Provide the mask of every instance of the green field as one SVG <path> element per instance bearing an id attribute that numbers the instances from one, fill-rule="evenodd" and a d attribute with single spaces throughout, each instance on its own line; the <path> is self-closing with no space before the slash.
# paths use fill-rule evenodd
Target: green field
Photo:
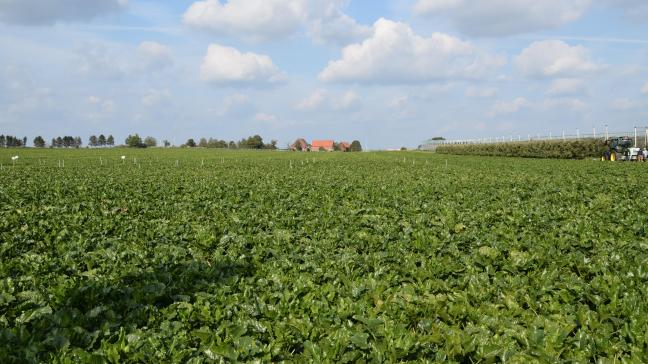
<path id="1" fill-rule="evenodd" d="M 561 362 L 640 363 L 648 358 L 648 167 L 642 164 L 449 156 L 421 153 L 348 153 L 231 152 L 207 150 L 13 150 L 0 150 L 0 344 L 0 362 L 110 363 L 291 362 L 476 362 L 549 363 Z M 9 156 L 20 155 L 14 166 Z"/>

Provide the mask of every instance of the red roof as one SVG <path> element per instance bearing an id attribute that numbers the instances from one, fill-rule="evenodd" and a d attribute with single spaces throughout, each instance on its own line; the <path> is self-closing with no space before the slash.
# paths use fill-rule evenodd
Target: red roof
<path id="1" fill-rule="evenodd" d="M 313 140 L 311 144 L 311 149 L 316 150 L 320 148 L 329 149 L 333 149 L 334 147 L 334 141 L 332 140 Z"/>

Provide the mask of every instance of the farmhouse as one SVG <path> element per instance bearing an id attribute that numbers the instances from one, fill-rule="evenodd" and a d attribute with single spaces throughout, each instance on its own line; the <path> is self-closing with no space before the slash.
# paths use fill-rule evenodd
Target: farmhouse
<path id="1" fill-rule="evenodd" d="M 335 143 L 333 140 L 313 140 L 312 144 L 311 145 L 311 150 L 314 151 L 334 151 Z"/>
<path id="2" fill-rule="evenodd" d="M 343 141 L 338 144 L 339 151 L 344 152 L 350 152 L 351 148 L 351 147 L 350 143 L 346 142 L 347 141 Z"/>

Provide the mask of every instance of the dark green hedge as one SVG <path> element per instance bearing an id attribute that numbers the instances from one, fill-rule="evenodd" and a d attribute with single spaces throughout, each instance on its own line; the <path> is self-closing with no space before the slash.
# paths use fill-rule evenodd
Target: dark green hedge
<path id="1" fill-rule="evenodd" d="M 445 145 L 439 146 L 436 150 L 437 153 L 445 154 L 466 155 L 497 156 L 533 158 L 576 159 L 602 156 L 606 148 L 605 144 L 602 140 L 596 139 L 584 139 L 582 140 L 573 140 L 565 141 L 559 140 L 545 141 L 512 142 L 508 143 L 488 144 L 475 144 Z"/>

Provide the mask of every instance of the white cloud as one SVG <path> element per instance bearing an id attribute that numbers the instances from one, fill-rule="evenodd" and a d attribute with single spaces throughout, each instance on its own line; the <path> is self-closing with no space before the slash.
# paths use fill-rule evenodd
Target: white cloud
<path id="1" fill-rule="evenodd" d="M 30 25 L 44 25 L 53 24 L 57 22 L 86 21 L 101 15 L 120 11 L 128 5 L 128 0 L 2 0 L 0 3 L 0 22 L 15 24 Z"/>
<path id="2" fill-rule="evenodd" d="M 414 10 L 415 15 L 424 16 L 437 16 L 443 19 L 449 19 L 454 26 L 464 33 L 476 36 L 497 36 L 517 34 L 555 28 L 577 20 L 582 17 L 589 8 L 592 2 L 591 0 L 491 0 L 419 0 L 415 3 Z"/>
<path id="3" fill-rule="evenodd" d="M 254 120 L 256 121 L 263 122 L 272 122 L 277 121 L 277 117 L 275 115 L 264 113 L 258 113 L 254 116 Z"/>
<path id="4" fill-rule="evenodd" d="M 590 51 L 586 48 L 582 46 L 571 46 L 562 41 L 555 40 L 533 42 L 528 48 L 524 49 L 520 55 L 515 58 L 515 63 L 518 68 L 525 76 L 532 77 L 557 77 L 566 78 L 591 73 L 602 69 L 602 66 L 595 63 L 590 59 Z"/>
<path id="5" fill-rule="evenodd" d="M 360 25 L 353 19 L 341 11 L 347 4 L 349 0 L 228 0 L 223 3 L 219 0 L 203 0 L 194 2 L 185 13 L 183 17 L 184 23 L 199 29 L 204 29 L 217 33 L 238 36 L 251 41 L 264 41 L 290 37 L 302 29 L 308 29 L 308 33 L 317 41 L 344 45 L 367 35 L 368 28 Z"/>
<path id="6" fill-rule="evenodd" d="M 357 23 L 354 19 L 345 14 L 340 13 L 335 16 L 313 20 L 309 27 L 309 33 L 314 40 L 320 43 L 327 43 L 340 46 L 344 46 L 353 42 L 360 41 L 371 34 L 371 28 Z"/>
<path id="7" fill-rule="evenodd" d="M 324 89 L 316 89 L 313 93 L 302 100 L 296 105 L 295 109 L 302 111 L 321 111 L 325 110 L 342 111 L 347 111 L 355 108 L 359 106 L 360 100 L 359 96 L 354 91 L 347 91 L 340 95 L 336 94 Z"/>
<path id="8" fill-rule="evenodd" d="M 243 53 L 234 48 L 223 46 L 216 44 L 211 44 L 201 66 L 201 78 L 205 81 L 218 84 L 240 84 L 273 83 L 284 80 L 284 76 L 273 62 L 269 56 L 252 53 Z"/>
<path id="9" fill-rule="evenodd" d="M 300 101 L 296 107 L 297 110 L 307 111 L 311 111 L 316 109 L 320 107 L 327 100 L 328 96 L 328 92 L 323 89 L 318 89 L 312 93 L 312 94 Z"/>
<path id="10" fill-rule="evenodd" d="M 343 49 L 341 59 L 329 62 L 327 66 L 319 75 L 320 80 L 328 82 L 349 82 L 399 84 L 412 83 L 421 83 L 458 78 L 462 79 L 481 77 L 505 63 L 505 59 L 487 54 L 470 43 L 444 33 L 435 33 L 426 38 L 415 34 L 409 25 L 380 18 L 373 26 L 373 34 L 361 43 L 349 45 Z"/>
<path id="11" fill-rule="evenodd" d="M 470 86 L 466 89 L 465 94 L 466 96 L 476 98 L 489 98 L 497 96 L 498 91 L 497 88 L 482 88 L 474 86 Z"/>
<path id="12" fill-rule="evenodd" d="M 646 82 L 646 84 L 642 87 L 641 92 L 644 94 L 648 94 L 648 82 Z"/>
<path id="13" fill-rule="evenodd" d="M 157 42 L 147 41 L 140 43 L 138 50 L 139 55 L 142 62 L 142 66 L 146 69 L 161 69 L 173 65 L 173 57 L 170 48 Z"/>
<path id="14" fill-rule="evenodd" d="M 515 99 L 510 101 L 504 101 L 498 100 L 492 107 L 488 115 L 491 117 L 515 113 L 523 108 L 527 108 L 531 106 L 531 104 L 525 97 L 519 97 Z"/>
<path id="15" fill-rule="evenodd" d="M 579 95 L 583 93 L 585 89 L 585 84 L 583 80 L 574 78 L 566 78 L 564 79 L 559 79 L 553 80 L 547 92 L 548 95 L 555 96 L 564 96 Z"/>

